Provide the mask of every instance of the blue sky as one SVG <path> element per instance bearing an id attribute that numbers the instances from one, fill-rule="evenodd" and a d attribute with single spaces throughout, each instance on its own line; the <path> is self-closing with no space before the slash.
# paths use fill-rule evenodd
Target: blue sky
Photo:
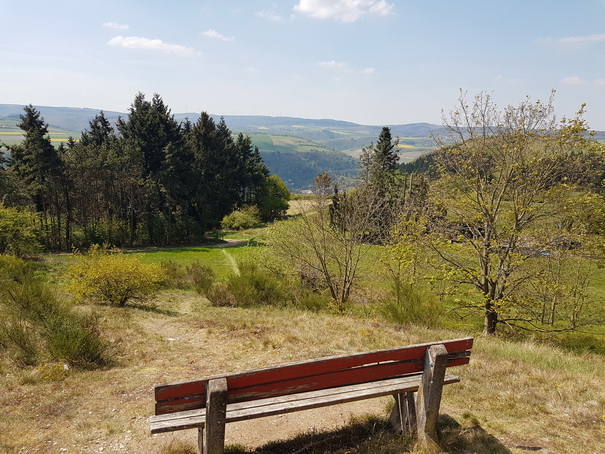
<path id="1" fill-rule="evenodd" d="M 572 116 L 582 103 L 588 104 L 586 118 L 593 129 L 605 129 L 605 0 L 415 0 L 246 0 L 199 1 L 181 0 L 112 0 L 98 1 L 76 0 L 0 0 L 2 35 L 0 42 L 0 103 L 82 107 L 125 112 L 139 90 L 149 97 L 158 92 L 174 113 L 207 111 L 213 114 L 262 115 L 336 119 L 378 125 L 420 122 L 441 123 L 441 112 L 454 106 L 462 88 L 472 95 L 482 91 L 491 92 L 499 105 L 516 104 L 527 96 L 546 101 L 552 89 L 556 90 L 555 104 L 558 115 Z"/>

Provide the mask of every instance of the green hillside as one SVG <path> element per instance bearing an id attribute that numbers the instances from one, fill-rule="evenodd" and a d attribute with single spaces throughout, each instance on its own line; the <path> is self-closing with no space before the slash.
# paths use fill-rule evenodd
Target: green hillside
<path id="1" fill-rule="evenodd" d="M 312 186 L 315 176 L 324 171 L 345 184 L 355 176 L 358 157 L 362 148 L 376 140 L 383 126 L 361 125 L 349 122 L 326 119 L 308 119 L 288 117 L 248 116 L 223 116 L 232 132 L 250 135 L 272 173 L 279 175 L 288 185 L 291 190 L 301 190 Z M 56 143 L 66 142 L 70 136 L 78 140 L 82 131 L 88 128 L 88 122 L 101 111 L 90 109 L 36 106 L 48 124 L 52 141 Z M 404 125 L 389 125 L 394 137 L 399 137 L 401 162 L 407 163 L 431 150 L 434 145 L 431 134 L 440 130 L 440 126 L 423 123 Z M 16 126 L 24 106 L 18 105 L 0 104 L 0 142 L 9 145 L 19 143 L 22 139 L 21 131 Z M 197 121 L 199 113 L 179 113 L 173 115 L 177 121 Z M 125 113 L 104 111 L 106 118 L 114 122 L 121 116 L 126 117 Z M 217 122 L 221 117 L 214 115 Z"/>
<path id="2" fill-rule="evenodd" d="M 4 117 L 0 117 L 0 143 L 3 143 L 7 145 L 12 145 L 20 143 L 23 139 L 23 131 L 17 127 L 18 120 L 16 119 Z M 78 138 L 80 137 L 80 132 L 70 131 L 54 127 L 49 127 L 49 132 L 52 142 L 56 144 L 68 141 L 69 137 Z"/>
<path id="3" fill-rule="evenodd" d="M 355 159 L 341 152 L 335 151 L 304 139 L 295 137 L 264 134 L 251 134 L 252 141 L 259 148 L 263 160 L 272 172 L 280 176 L 290 188 L 299 189 L 305 189 L 313 184 L 315 176 L 324 171 L 342 180 L 344 184 L 355 176 L 357 163 Z"/>

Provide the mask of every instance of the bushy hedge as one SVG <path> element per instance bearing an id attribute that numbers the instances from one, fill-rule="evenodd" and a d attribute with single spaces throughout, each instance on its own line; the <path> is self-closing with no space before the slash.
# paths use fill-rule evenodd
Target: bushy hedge
<path id="1" fill-rule="evenodd" d="M 411 284 L 405 283 L 400 283 L 396 288 L 391 290 L 391 297 L 385 300 L 380 307 L 380 311 L 384 318 L 393 323 L 400 325 L 415 325 L 431 327 L 438 326 L 443 313 L 443 307 L 441 302 L 436 297 L 428 295 L 418 288 Z"/>
<path id="2" fill-rule="evenodd" d="M 77 300 L 96 299 L 114 305 L 124 306 L 128 301 L 133 300 L 144 302 L 153 296 L 159 288 L 163 278 L 163 274 L 161 266 L 157 264 L 147 264 L 142 262 L 135 257 L 120 253 L 109 253 L 98 247 L 94 247 L 89 250 L 89 253 L 78 258 L 77 262 L 68 269 L 67 276 L 70 281 L 67 288 Z"/>
<path id="3" fill-rule="evenodd" d="M 221 228 L 228 230 L 239 230 L 257 227 L 261 224 L 260 214 L 259 209 L 255 206 L 248 206 L 234 211 L 223 218 L 221 222 Z"/>

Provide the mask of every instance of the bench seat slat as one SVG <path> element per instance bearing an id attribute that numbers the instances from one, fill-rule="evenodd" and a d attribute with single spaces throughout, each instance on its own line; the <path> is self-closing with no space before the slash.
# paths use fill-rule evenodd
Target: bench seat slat
<path id="1" fill-rule="evenodd" d="M 328 389 L 306 392 L 244 402 L 234 403 L 227 406 L 226 422 L 232 422 L 285 413 L 377 397 L 412 391 L 417 391 L 422 374 L 416 374 L 403 377 L 384 380 L 377 382 L 351 385 Z M 206 412 L 204 408 L 170 414 L 158 415 L 150 417 L 151 433 L 157 433 L 187 429 L 204 426 Z M 445 379 L 446 384 L 459 382 L 459 377 L 447 373 Z"/>

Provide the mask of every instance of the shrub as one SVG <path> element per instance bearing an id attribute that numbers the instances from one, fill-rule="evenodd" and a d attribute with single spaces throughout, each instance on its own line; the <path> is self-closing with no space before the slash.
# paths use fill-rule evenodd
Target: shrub
<path id="1" fill-rule="evenodd" d="M 0 289 L 5 288 L 12 283 L 21 283 L 28 279 L 32 278 L 34 274 L 34 268 L 29 261 L 27 262 L 17 257 L 10 255 L 0 255 Z"/>
<path id="2" fill-rule="evenodd" d="M 56 317 L 50 322 L 45 334 L 48 350 L 53 358 L 66 360 L 70 365 L 85 368 L 91 368 L 106 364 L 106 353 L 109 345 L 99 337 L 98 318 L 93 315 L 84 316 L 71 312 L 63 312 L 60 317 Z"/>
<path id="3" fill-rule="evenodd" d="M 37 364 L 40 353 L 40 340 L 38 334 L 25 321 L 7 317 L 0 322 L 0 347 L 7 352 L 14 362 L 21 366 L 32 366 Z"/>
<path id="4" fill-rule="evenodd" d="M 213 283 L 214 279 L 214 273 L 210 267 L 201 264 L 197 261 L 186 268 L 186 277 L 191 286 L 201 295 L 207 295 L 207 294 Z"/>
<path id="5" fill-rule="evenodd" d="M 211 285 L 207 294 L 207 299 L 211 302 L 213 306 L 222 307 L 234 307 L 238 305 L 236 299 L 234 295 L 230 290 L 227 284 L 223 282 L 216 282 Z"/>
<path id="6" fill-rule="evenodd" d="M 288 298 L 286 289 L 282 279 L 266 270 L 262 268 L 256 263 L 248 260 L 238 262 L 239 275 L 231 275 L 228 280 L 227 284 L 230 290 L 234 295 L 240 306 L 269 305 L 279 305 L 285 303 Z"/>
<path id="7" fill-rule="evenodd" d="M 119 253 L 111 255 L 97 247 L 92 247 L 88 255 L 81 256 L 77 262 L 68 269 L 67 276 L 70 280 L 67 289 L 78 299 L 83 300 L 89 298 L 95 298 L 110 304 L 123 306 L 130 300 L 144 301 L 153 296 L 158 289 L 162 281 L 163 275 L 160 265 L 156 264 L 146 264 L 134 257 Z"/>
<path id="8" fill-rule="evenodd" d="M 380 308 L 380 313 L 389 321 L 401 325 L 418 325 L 430 327 L 434 327 L 438 324 L 443 311 L 442 305 L 437 298 L 433 298 L 418 289 L 411 284 L 401 283 L 392 293 L 392 297 L 383 302 Z"/>
<path id="9" fill-rule="evenodd" d="M 260 216 L 258 208 L 255 206 L 247 206 L 234 211 L 230 214 L 224 217 L 221 222 L 221 228 L 228 230 L 241 230 L 255 227 L 261 224 Z"/>
<path id="10" fill-rule="evenodd" d="M 222 306 L 238 306 L 245 307 L 261 305 L 279 305 L 284 304 L 289 300 L 289 295 L 284 281 L 274 274 L 258 266 L 255 262 L 249 261 L 242 261 L 238 263 L 239 270 L 239 274 L 231 274 L 225 283 L 216 283 L 211 286 L 207 296 L 213 305 Z"/>
<path id="11" fill-rule="evenodd" d="M 173 261 L 170 260 L 166 261 L 162 261 L 160 264 L 162 271 L 163 278 L 161 283 L 162 287 L 171 288 L 187 288 L 189 285 L 185 267 Z"/>
<path id="12" fill-rule="evenodd" d="M 130 234 L 130 229 L 128 224 L 122 221 L 109 219 L 102 219 L 95 223 L 82 227 L 76 226 L 73 231 L 72 240 L 73 246 L 79 248 L 88 248 L 92 245 L 97 244 L 109 244 L 115 246 L 120 246 L 129 242 Z"/>
<path id="13" fill-rule="evenodd" d="M 326 291 L 313 291 L 306 289 L 302 289 L 299 295 L 296 295 L 294 300 L 297 308 L 308 310 L 314 312 L 318 312 L 327 308 L 334 302 L 331 297 Z"/>
<path id="14" fill-rule="evenodd" d="M 10 207 L 4 207 L 0 201 L 0 254 L 12 254 L 21 256 L 37 252 L 41 249 L 41 245 L 38 239 L 38 231 L 35 221 L 37 216 L 33 213 Z"/>
<path id="15" fill-rule="evenodd" d="M 78 314 L 66 303 L 58 298 L 53 290 L 32 272 L 26 272 L 10 282 L 7 278 L 0 290 L 0 347 L 18 364 L 24 366 L 32 366 L 47 358 L 64 361 L 75 367 L 90 368 L 101 366 L 107 363 L 107 345 L 100 337 L 97 318 Z M 22 266 L 21 270 L 27 270 L 27 266 Z M 7 264 L 5 259 L 0 262 Z"/>

